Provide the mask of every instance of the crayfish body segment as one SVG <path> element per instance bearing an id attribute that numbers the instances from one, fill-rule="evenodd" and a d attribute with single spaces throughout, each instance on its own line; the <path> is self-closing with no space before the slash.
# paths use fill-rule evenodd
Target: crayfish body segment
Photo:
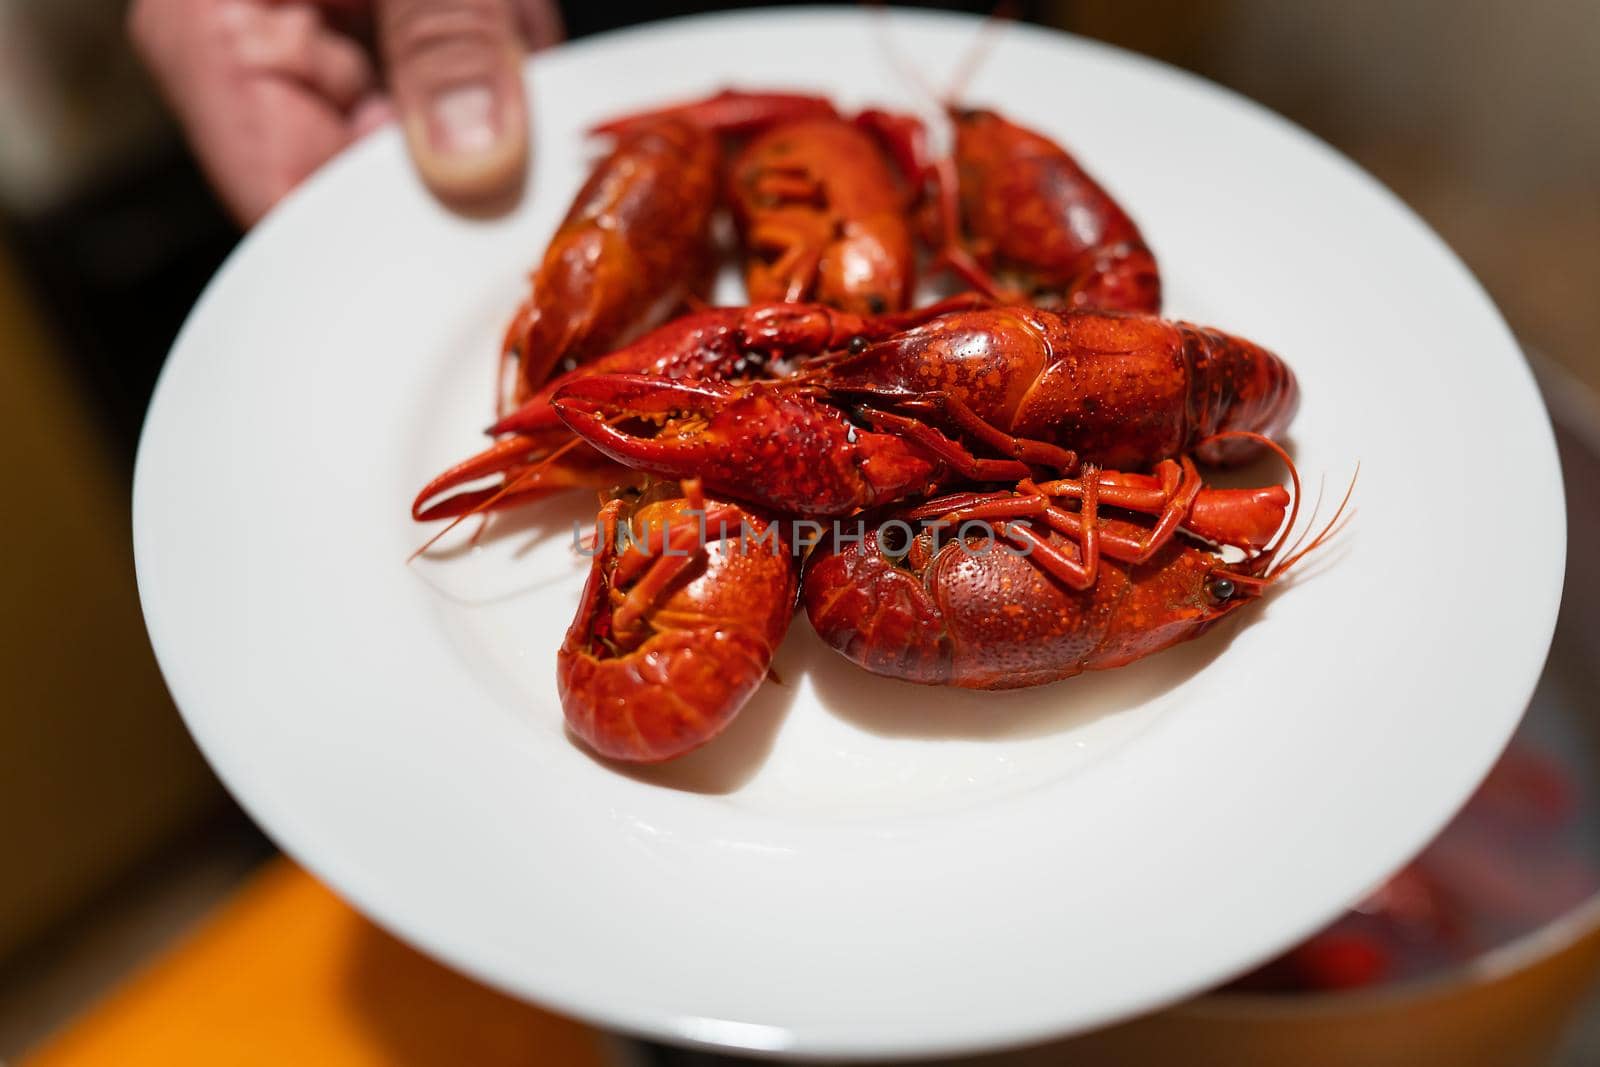
<path id="1" fill-rule="evenodd" d="M 601 508 L 595 555 L 578 612 L 557 655 L 557 686 L 569 729 L 599 754 L 622 761 L 649 763 L 675 758 L 709 741 L 726 728 L 761 684 L 794 613 L 798 563 L 773 521 L 725 502 L 704 498 L 692 484 L 684 496 L 668 483 L 655 483 L 644 491 L 615 498 Z"/>
<path id="2" fill-rule="evenodd" d="M 1103 559 L 1094 580 L 1081 590 L 1068 587 L 1010 544 L 987 538 L 936 540 L 933 530 L 922 528 L 903 555 L 887 554 L 873 536 L 835 550 L 820 548 L 808 565 L 803 591 L 808 618 L 823 640 L 865 670 L 914 682 L 986 689 L 1032 686 L 1067 678 L 1082 672 L 1117 667 L 1196 636 L 1249 599 L 1238 584 L 1224 600 L 1215 596 L 1215 583 L 1224 565 L 1212 551 L 1177 538 L 1164 544 L 1145 564 L 1129 565 Z M 1045 530 L 1038 535 L 1052 548 L 1074 556 L 1077 544 L 1057 531 Z M 1142 528 L 1119 520 L 1102 520 L 1107 532 L 1137 540 Z"/>
<path id="3" fill-rule="evenodd" d="M 1149 316 L 1101 312 L 1057 313 L 1023 306 L 955 311 L 871 345 L 857 355 L 828 362 L 807 378 L 835 393 L 923 405 L 958 402 L 983 423 L 1009 436 L 1052 443 L 1074 450 L 1080 457 L 1117 469 L 1140 469 L 1193 450 L 1205 438 L 1238 430 L 1275 436 L 1289 424 L 1298 406 L 1298 384 L 1287 364 L 1267 349 L 1221 331 Z M 1202 449 L 1201 459 L 1231 463 L 1254 455 L 1260 446 L 1249 438 L 1225 438 Z"/>
<path id="4" fill-rule="evenodd" d="M 809 120 L 776 128 L 745 146 L 731 166 L 730 200 L 747 249 L 746 284 L 751 300 L 813 300 L 863 315 L 902 310 L 909 302 L 914 276 L 914 255 L 908 190 L 873 137 L 856 124 L 835 118 Z"/>
<path id="5" fill-rule="evenodd" d="M 842 117 L 825 98 L 801 94 L 729 90 L 706 98 L 615 120 L 600 129 L 628 131 L 636 121 L 672 120 L 697 125 L 731 144 L 725 194 L 744 246 L 746 291 L 750 301 L 814 301 L 863 315 L 899 311 L 909 303 L 914 280 L 913 203 L 922 175 L 922 126 L 916 119 L 872 110 L 852 120 Z"/>
<path id="6" fill-rule="evenodd" d="M 508 327 L 503 343 L 503 359 L 516 365 L 516 378 L 502 404 L 502 412 L 529 399 L 556 368 L 576 365 L 619 347 L 658 323 L 709 284 L 714 262 L 710 225 L 718 194 L 718 149 L 714 138 L 693 124 L 664 120 L 635 125 L 620 134 L 612 151 L 597 163 L 550 243 L 532 280 L 529 295 Z"/>
<path id="7" fill-rule="evenodd" d="M 1135 224 L 1115 200 L 1060 145 L 987 109 L 949 109 L 955 139 L 954 164 L 960 231 L 949 236 L 945 260 L 973 283 L 1001 298 L 1060 309 L 1098 309 L 1156 313 L 1161 309 L 1161 285 L 1155 259 Z"/>

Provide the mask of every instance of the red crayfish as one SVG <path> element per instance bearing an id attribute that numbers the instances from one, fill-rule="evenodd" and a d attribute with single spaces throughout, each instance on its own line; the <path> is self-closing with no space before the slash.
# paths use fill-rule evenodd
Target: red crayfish
<path id="1" fill-rule="evenodd" d="M 951 107 L 948 112 L 954 129 L 954 180 L 945 168 L 935 172 L 939 183 L 955 185 L 955 205 L 944 187 L 945 244 L 943 260 L 977 288 L 1005 301 L 1066 308 L 1094 308 L 1157 313 L 1161 306 L 1161 284 L 1155 259 L 1134 222 L 1107 192 L 1058 144 L 989 110 Z"/>
<path id="2" fill-rule="evenodd" d="M 838 516 L 959 481 L 1016 481 L 1038 465 L 1068 471 L 1081 459 L 1135 470 L 1196 449 L 1202 457 L 1223 462 L 1245 456 L 1256 440 L 1227 432 L 1279 433 L 1298 407 L 1294 374 L 1273 353 L 1225 333 L 1147 317 L 1095 312 L 1054 313 L 1028 307 L 955 311 L 881 341 L 814 361 L 784 382 L 744 385 L 623 375 L 594 376 L 568 382 L 551 397 L 556 411 L 589 445 L 625 465 L 666 477 L 703 477 L 710 488 L 785 513 Z"/>
<path id="3" fill-rule="evenodd" d="M 1253 490 L 1206 490 L 1186 460 L 1181 473 L 1166 464 L 1162 486 L 1138 476 L 1103 477 L 1091 467 L 1082 480 L 1021 484 L 1015 492 L 957 493 L 880 518 L 868 537 L 818 549 L 808 562 L 803 596 L 809 620 L 824 641 L 866 670 L 926 684 L 992 689 L 1039 685 L 1090 670 L 1115 668 L 1197 636 L 1217 621 L 1260 596 L 1338 527 L 1345 504 L 1310 543 L 1274 567 L 1279 551 L 1269 540 L 1294 526 L 1283 518 L 1291 497 L 1279 486 Z M 1161 509 L 1155 524 L 1132 516 L 1140 508 Z M 1217 549 L 1243 549 L 1244 559 L 1229 563 Z M 1122 518 L 1100 513 L 1102 505 L 1115 509 Z"/>
<path id="4" fill-rule="evenodd" d="M 1337 529 L 1345 507 L 1301 549 L 1285 548 L 1301 499 L 1280 486 L 1234 490 L 1208 486 L 1195 463 L 1234 464 L 1276 445 L 1299 405 L 1295 375 L 1272 351 L 1218 330 L 1158 318 L 1161 285 L 1153 254 L 1129 216 L 1059 145 L 990 111 L 947 107 L 954 154 L 930 161 L 920 121 L 874 109 L 847 120 L 824 98 L 804 94 L 732 92 L 611 121 L 595 131 L 616 138 L 557 236 L 505 346 L 519 367 L 514 410 L 502 410 L 492 445 L 433 479 L 412 504 L 416 519 L 455 518 L 522 505 L 565 487 L 608 488 L 584 599 L 558 655 L 558 685 L 570 729 L 600 755 L 645 763 L 676 757 L 717 736 L 764 678 L 799 597 L 821 637 L 862 668 L 915 682 L 985 688 L 1030 685 L 1120 665 L 1192 637 L 1268 589 Z M 719 201 L 729 209 L 742 237 L 749 307 L 700 309 L 649 330 L 670 307 L 699 291 L 709 250 L 708 219 Z M 948 268 L 979 291 L 910 311 L 917 237 L 936 268 Z M 857 537 L 808 545 L 795 531 L 803 518 L 857 523 Z M 572 366 L 546 383 L 558 360 Z"/>
<path id="5" fill-rule="evenodd" d="M 922 124 L 914 118 L 872 109 L 847 120 L 825 98 L 794 93 L 754 93 L 729 90 L 708 98 L 613 120 L 597 128 L 599 132 L 627 131 L 640 122 L 682 121 L 713 132 L 736 147 L 727 166 L 726 197 L 741 236 L 745 254 L 745 285 L 750 302 L 813 301 L 863 315 L 903 309 L 911 298 L 914 279 L 912 219 L 926 167 Z"/>
<path id="6" fill-rule="evenodd" d="M 579 609 L 557 656 L 557 681 L 569 728 L 601 755 L 633 762 L 656 762 L 678 756 L 714 738 L 730 721 L 768 674 L 773 653 L 792 620 L 798 561 L 780 540 L 785 536 L 774 522 L 731 503 L 706 499 L 696 482 L 682 485 L 657 481 L 640 493 L 624 493 L 603 504 L 598 520 L 596 552 Z"/>
<path id="7" fill-rule="evenodd" d="M 654 330 L 631 345 L 558 376 L 488 430 L 498 438 L 493 445 L 446 470 L 423 487 L 413 502 L 413 516 L 420 521 L 455 517 L 481 510 L 500 510 L 538 499 L 556 490 L 577 487 L 604 488 L 629 479 L 628 471 L 576 440 L 558 416 L 551 399 L 568 385 L 587 378 L 607 378 L 627 374 L 673 379 L 742 381 L 785 376 L 808 358 L 893 335 L 902 328 L 982 301 L 958 297 L 912 312 L 865 317 L 814 304 L 783 303 L 711 309 L 682 316 Z M 467 485 L 493 475 L 501 479 L 491 487 L 467 489 Z"/>
<path id="8" fill-rule="evenodd" d="M 613 150 L 598 163 L 574 201 L 531 280 L 531 291 L 509 326 L 502 347 L 502 364 L 516 364 L 516 377 L 501 399 L 502 410 L 531 396 L 559 364 L 574 365 L 615 348 L 657 323 L 709 284 L 714 262 L 709 229 L 717 193 L 717 152 L 714 140 L 695 124 L 666 120 L 634 125 L 619 133 Z"/>

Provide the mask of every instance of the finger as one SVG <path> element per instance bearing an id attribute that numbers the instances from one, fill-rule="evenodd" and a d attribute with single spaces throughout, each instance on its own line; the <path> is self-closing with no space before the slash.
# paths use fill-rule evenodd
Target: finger
<path id="1" fill-rule="evenodd" d="M 359 101 L 350 114 L 349 125 L 352 138 L 357 140 L 395 119 L 392 103 L 386 95 L 379 93 L 371 93 Z"/>
<path id="2" fill-rule="evenodd" d="M 240 62 L 248 69 L 294 78 L 326 97 L 337 109 L 348 110 L 376 84 L 371 61 L 353 41 L 327 28 L 319 12 L 308 3 L 284 3 L 269 7 L 239 5 L 226 8 L 225 15 L 233 21 Z"/>
<path id="3" fill-rule="evenodd" d="M 528 154 L 527 112 L 521 75 L 521 44 L 509 0 L 378 0 L 380 46 L 388 65 L 391 90 L 413 159 L 425 183 L 441 198 L 461 206 L 487 206 L 511 197 L 522 185 Z"/>
<path id="4" fill-rule="evenodd" d="M 233 215 L 248 226 L 298 182 L 348 142 L 347 117 L 307 78 L 284 76 L 273 57 L 295 53 L 284 45 L 305 32 L 304 26 L 270 24 L 274 45 L 264 48 L 252 42 L 256 31 L 267 25 L 260 5 L 239 0 L 137 0 L 128 13 L 132 38 L 179 118 L 205 174 Z"/>
<path id="5" fill-rule="evenodd" d="M 555 45 L 565 39 L 565 26 L 559 9 L 554 0 L 513 0 L 513 8 L 525 47 L 530 51 L 538 51 Z"/>
<path id="6" fill-rule="evenodd" d="M 353 41 L 337 33 L 324 30 L 313 39 L 308 74 L 309 85 L 321 92 L 341 110 L 350 110 L 377 85 L 372 63 L 364 50 Z"/>
<path id="7" fill-rule="evenodd" d="M 227 114 L 213 116 L 210 134 L 199 141 L 201 163 L 231 213 L 246 227 L 252 225 L 297 185 L 351 141 L 346 118 L 320 94 L 294 81 L 270 75 L 255 75 L 248 79 L 241 107 Z"/>
<path id="8" fill-rule="evenodd" d="M 255 199 L 242 198 L 238 209 L 248 222 L 252 223 L 348 144 L 351 138 L 345 117 L 331 108 L 324 97 L 290 81 L 262 77 L 256 87 L 261 113 L 265 119 L 255 168 L 260 177 L 248 190 L 255 193 Z"/>

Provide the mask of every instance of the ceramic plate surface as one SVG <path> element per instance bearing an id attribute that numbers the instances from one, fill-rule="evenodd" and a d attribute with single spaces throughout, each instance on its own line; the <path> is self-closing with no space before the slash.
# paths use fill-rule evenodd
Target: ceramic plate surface
<path id="1" fill-rule="evenodd" d="M 497 336 L 591 158 L 580 131 L 605 115 L 731 85 L 816 87 L 851 105 L 915 106 L 916 98 L 883 55 L 885 37 L 939 82 L 962 58 L 978 24 L 960 17 L 844 11 L 731 15 L 650 26 L 545 53 L 530 66 L 539 147 L 528 198 L 509 220 L 464 221 L 435 206 L 413 178 L 394 132 L 382 132 L 328 166 L 250 235 L 194 309 L 163 374 L 139 453 L 134 510 L 139 582 L 155 650 L 193 735 L 243 804 L 286 849 L 384 925 L 468 973 L 566 1013 L 665 1039 L 800 1055 L 905 1055 L 955 1052 L 1064 1034 L 1157 1006 L 1226 978 L 1304 935 L 1419 849 L 1467 796 L 1513 729 L 1537 678 L 1557 611 L 1564 553 L 1561 484 L 1547 419 L 1515 342 L 1481 288 L 1441 242 L 1377 182 L 1310 136 L 1242 99 L 1161 65 L 1063 35 L 1016 25 L 1004 31 L 967 94 L 1061 139 L 1131 210 L 1158 253 L 1173 316 L 1220 325 L 1281 352 L 1299 372 L 1305 399 L 1291 439 L 1302 470 L 1342 488 L 1359 459 L 1358 518 L 1333 550 L 1289 588 L 1199 640 L 1123 670 L 1005 695 L 930 690 L 868 676 L 825 649 L 800 619 L 775 660 L 784 685 L 766 684 L 729 733 L 693 757 L 654 771 L 624 773 L 589 756 L 564 733 L 552 668 L 584 574 L 570 531 L 594 506 L 582 495 L 496 529 L 482 546 L 405 563 L 424 535 L 406 509 L 424 479 L 481 443 Z"/>

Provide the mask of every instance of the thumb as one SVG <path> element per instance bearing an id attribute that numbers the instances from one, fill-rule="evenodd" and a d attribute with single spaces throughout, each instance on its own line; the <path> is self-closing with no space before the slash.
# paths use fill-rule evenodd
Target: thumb
<path id="1" fill-rule="evenodd" d="M 378 0 L 380 46 L 387 66 L 390 88 L 414 162 L 425 183 L 442 199 L 457 207 L 493 207 L 513 198 L 521 188 L 528 160 L 528 119 L 521 72 L 523 50 L 510 0 Z"/>

